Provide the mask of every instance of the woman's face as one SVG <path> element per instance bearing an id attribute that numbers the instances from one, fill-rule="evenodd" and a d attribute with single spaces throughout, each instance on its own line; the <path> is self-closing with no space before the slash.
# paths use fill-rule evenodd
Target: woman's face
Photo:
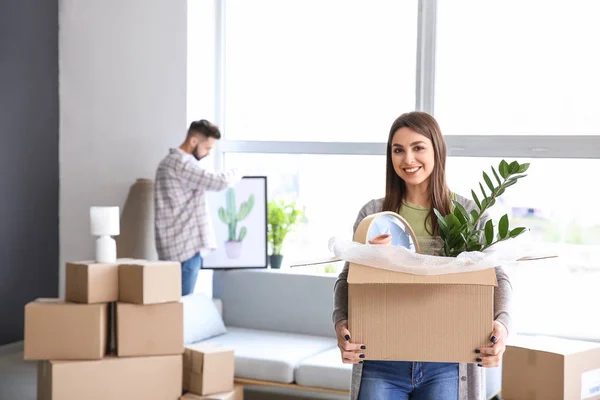
<path id="1" fill-rule="evenodd" d="M 392 157 L 392 164 L 397 175 L 404 180 L 407 186 L 415 188 L 422 185 L 428 185 L 430 176 L 433 171 L 435 162 L 434 151 L 433 145 L 430 139 L 406 127 L 402 127 L 396 131 L 392 139 L 391 149 Z"/>

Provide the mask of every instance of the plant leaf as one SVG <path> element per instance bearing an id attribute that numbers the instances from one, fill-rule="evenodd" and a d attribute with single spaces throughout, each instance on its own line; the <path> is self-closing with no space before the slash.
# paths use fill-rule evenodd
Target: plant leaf
<path id="1" fill-rule="evenodd" d="M 515 238 L 525 231 L 528 228 L 522 227 L 517 227 L 519 228 L 514 228 L 514 229 L 510 231 L 509 236 L 511 238 Z"/>
<path id="2" fill-rule="evenodd" d="M 512 174 L 517 173 L 519 170 L 520 166 L 518 162 L 516 161 L 514 161 L 510 163 L 509 168 L 509 173 Z"/>
<path id="3" fill-rule="evenodd" d="M 494 234 L 494 227 L 491 219 L 486 222 L 485 227 L 485 237 L 486 245 L 488 246 L 492 243 Z"/>
<path id="4" fill-rule="evenodd" d="M 459 229 L 462 225 L 457 217 L 454 214 L 450 214 L 446 216 L 446 220 L 447 224 L 450 229 L 451 233 L 454 228 L 459 227 Z"/>
<path id="5" fill-rule="evenodd" d="M 479 184 L 480 188 L 484 197 L 484 199 L 488 199 L 488 197 L 484 189 L 482 184 L 480 182 Z"/>
<path id="6" fill-rule="evenodd" d="M 448 229 L 448 226 L 446 222 L 444 217 L 438 210 L 434 208 L 434 213 L 438 219 L 438 225 L 443 228 Z"/>
<path id="7" fill-rule="evenodd" d="M 474 222 L 479 216 L 479 212 L 478 214 L 476 210 L 472 210 L 470 214 L 471 214 L 472 221 Z"/>
<path id="8" fill-rule="evenodd" d="M 504 160 L 502 160 L 499 165 L 499 171 L 501 176 L 505 179 L 508 177 L 509 173 L 509 168 L 507 162 Z"/>
<path id="9" fill-rule="evenodd" d="M 463 224 L 467 224 L 465 223 L 470 220 L 470 216 L 469 214 L 461 203 L 457 202 L 459 201 L 452 200 L 452 202 L 455 207 L 455 213 L 456 215 L 456 210 L 458 210 L 460 214 L 464 217 L 464 221 Z"/>
<path id="10" fill-rule="evenodd" d="M 511 182 L 513 181 L 517 181 L 516 180 L 527 176 L 527 174 L 519 174 L 521 175 L 516 175 L 512 176 L 506 180 Z"/>
<path id="11" fill-rule="evenodd" d="M 483 176 L 484 180 L 491 192 L 492 194 L 494 191 L 494 186 L 487 173 L 485 172 L 483 172 Z"/>
<path id="12" fill-rule="evenodd" d="M 474 201 L 480 210 L 481 210 L 481 204 L 478 198 L 473 190 L 471 190 L 472 196 Z"/>
<path id="13" fill-rule="evenodd" d="M 529 169 L 530 163 L 522 163 L 519 168 L 518 173 L 523 173 Z"/>
<path id="14" fill-rule="evenodd" d="M 493 166 L 491 168 L 494 175 L 499 185 L 501 185 L 502 182 L 498 175 L 498 174 Z"/>
<path id="15" fill-rule="evenodd" d="M 499 219 L 498 232 L 499 238 L 503 239 L 506 238 L 509 232 L 509 223 L 508 216 L 509 215 L 505 214 Z"/>

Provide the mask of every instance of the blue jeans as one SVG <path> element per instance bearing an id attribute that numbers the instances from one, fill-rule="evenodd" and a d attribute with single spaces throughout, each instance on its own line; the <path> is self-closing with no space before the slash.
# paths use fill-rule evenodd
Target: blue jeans
<path id="1" fill-rule="evenodd" d="M 361 382 L 359 394 L 359 400 L 436 400 L 440 399 L 447 400 L 458 400 L 458 363 L 450 363 L 413 362 L 397 361 L 370 361 L 366 360 L 363 365 Z"/>
<path id="2" fill-rule="evenodd" d="M 182 273 L 182 296 L 184 296 L 193 293 L 195 288 L 199 270 L 202 266 L 202 258 L 198 252 L 193 257 L 181 263 Z"/>

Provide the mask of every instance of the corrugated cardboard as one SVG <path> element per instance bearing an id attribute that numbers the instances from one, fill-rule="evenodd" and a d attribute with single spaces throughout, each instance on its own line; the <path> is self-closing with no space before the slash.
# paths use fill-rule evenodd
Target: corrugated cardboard
<path id="1" fill-rule="evenodd" d="M 600 399 L 600 343 L 595 343 L 539 336 L 518 336 L 511 339 L 503 356 L 502 375 L 502 397 L 506 400 L 517 400 L 524 399 L 531 400 L 578 399 L 595 400 Z"/>
<path id="2" fill-rule="evenodd" d="M 182 355 L 177 356 L 135 357 L 120 358 L 110 357 L 95 361 L 45 361 L 38 363 L 38 400 L 130 400 L 134 399 L 153 400 L 178 400 L 181 394 Z"/>
<path id="3" fill-rule="evenodd" d="M 234 390 L 230 392 L 210 395 L 205 396 L 201 396 L 190 393 L 186 393 L 180 400 L 243 400 L 243 386 L 238 384 L 234 384 Z"/>
<path id="4" fill-rule="evenodd" d="M 118 300 L 118 268 L 120 263 L 125 262 L 139 261 L 132 259 L 118 259 L 116 263 L 98 263 L 94 261 L 67 262 L 66 267 L 66 274 L 65 299 L 67 302 L 88 303 L 95 303 L 114 302 Z"/>
<path id="5" fill-rule="evenodd" d="M 123 303 L 117 303 L 116 310 L 116 343 L 118 356 L 136 356 L 182 354 L 184 350 L 183 331 L 183 304 L 179 302 L 143 305 Z"/>
<path id="6" fill-rule="evenodd" d="M 41 360 L 60 359 L 64 360 L 99 359 L 106 355 L 108 330 L 108 313 L 107 304 L 85 304 L 67 303 L 58 299 L 38 299 L 27 304 L 25 308 L 24 360 Z"/>
<path id="7" fill-rule="evenodd" d="M 491 345 L 489 340 L 493 327 L 493 308 L 494 288 L 497 284 L 494 268 L 473 272 L 428 276 L 415 275 L 397 272 L 350 263 L 348 278 L 349 329 L 353 343 L 366 344 L 365 360 L 391 360 L 476 363 L 475 348 Z M 362 220 L 355 233 L 354 242 L 366 243 L 370 226 L 377 213 Z"/>
<path id="8" fill-rule="evenodd" d="M 179 301 L 181 297 L 181 264 L 177 262 L 155 261 L 140 262 L 121 264 L 119 267 L 119 301 L 122 302 L 140 304 L 154 304 Z"/>
<path id="9" fill-rule="evenodd" d="M 219 346 L 212 344 L 207 344 L 199 343 L 185 346 L 183 366 L 183 389 L 200 396 L 229 392 L 233 390 L 234 372 L 235 361 L 234 360 L 234 350 L 229 348 Z"/>

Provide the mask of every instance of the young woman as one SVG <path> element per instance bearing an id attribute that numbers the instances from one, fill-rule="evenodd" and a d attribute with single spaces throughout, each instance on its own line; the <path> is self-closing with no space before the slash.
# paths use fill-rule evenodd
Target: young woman
<path id="1" fill-rule="evenodd" d="M 363 360 L 365 345 L 353 342 L 347 319 L 348 297 L 347 277 L 348 273 L 348 262 L 335 283 L 333 319 L 343 362 L 353 364 L 351 400 L 406 400 L 485 400 L 485 385 L 484 368 L 498 366 L 505 348 L 505 343 L 510 327 L 510 316 L 508 311 L 512 289 L 507 276 L 500 267 L 496 268 L 498 285 L 495 292 L 495 319 L 488 346 L 473 350 L 473 363 L 467 364 Z M 451 199 L 457 200 L 469 211 L 475 208 L 474 202 L 450 191 L 447 185 L 445 173 L 446 155 L 446 145 L 436 120 L 429 114 L 422 112 L 410 112 L 400 116 L 392 123 L 387 144 L 386 180 L 386 198 L 373 200 L 361 207 L 353 229 L 367 216 L 382 211 L 394 211 L 404 217 L 412 227 L 417 237 L 438 236 L 438 224 L 432 210 L 436 207 L 443 215 L 452 211 Z M 387 243 L 378 238 L 373 244 Z M 445 336 L 440 331 L 440 341 Z M 486 224 L 483 218 L 480 226 Z"/>

